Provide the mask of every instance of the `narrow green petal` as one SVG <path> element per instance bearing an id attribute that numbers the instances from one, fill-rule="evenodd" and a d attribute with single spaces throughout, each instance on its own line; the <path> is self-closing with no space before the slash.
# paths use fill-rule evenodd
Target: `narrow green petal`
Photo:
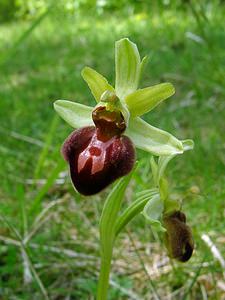
<path id="1" fill-rule="evenodd" d="M 141 65 L 140 56 L 136 45 L 129 40 L 127 37 L 116 42 L 115 47 L 115 53 L 116 81 L 115 88 L 117 96 L 122 100 L 129 94 L 133 92 L 137 89 L 141 70 Z"/>
<path id="2" fill-rule="evenodd" d="M 135 118 L 130 120 L 129 126 L 126 133 L 132 140 L 136 146 L 136 147 L 144 150 L 153 154 L 157 156 L 164 155 L 171 155 L 176 154 L 183 153 L 183 149 L 182 142 L 169 133 L 167 132 L 152 126 L 140 118 Z"/>
<path id="3" fill-rule="evenodd" d="M 59 115 L 70 125 L 75 128 L 79 128 L 81 127 L 93 125 L 93 122 L 91 116 L 93 108 L 88 106 L 73 102 L 64 100 L 58 100 L 54 102 L 54 108 Z"/>
<path id="4" fill-rule="evenodd" d="M 164 206 L 159 194 L 158 194 L 150 197 L 149 200 L 145 206 L 143 211 L 142 213 L 146 219 L 148 223 L 156 229 L 160 231 L 166 231 L 159 220 L 161 217 L 163 212 Z"/>
<path id="5" fill-rule="evenodd" d="M 138 90 L 128 95 L 125 99 L 125 101 L 132 116 L 134 117 L 139 116 L 150 111 L 164 100 L 166 99 L 175 93 L 175 90 L 172 84 L 168 83 L 163 83 L 157 85 Z"/>
<path id="6" fill-rule="evenodd" d="M 114 91 L 114 89 L 108 82 L 105 77 L 104 77 L 96 71 L 89 67 L 85 67 L 82 71 L 81 74 L 84 80 L 85 80 L 89 87 L 96 101 L 99 102 L 102 94 L 107 90 L 112 91 Z"/>
<path id="7" fill-rule="evenodd" d="M 149 61 L 149 57 L 148 56 L 144 56 L 142 60 L 141 59 L 140 70 L 139 81 L 140 81 L 142 77 L 146 67 Z"/>

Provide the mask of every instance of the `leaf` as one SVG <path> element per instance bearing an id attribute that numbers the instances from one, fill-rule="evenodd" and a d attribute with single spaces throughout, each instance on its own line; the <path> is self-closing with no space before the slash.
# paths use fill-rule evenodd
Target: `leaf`
<path id="1" fill-rule="evenodd" d="M 79 128 L 81 127 L 94 125 L 91 117 L 93 108 L 88 106 L 84 105 L 74 102 L 63 100 L 56 100 L 54 104 L 54 108 L 59 115 L 70 125 L 75 128 Z"/>
<path id="2" fill-rule="evenodd" d="M 157 229 L 157 230 L 165 232 L 166 230 L 161 224 L 161 223 L 159 220 L 163 212 L 164 206 L 159 194 L 155 195 L 153 195 L 153 196 L 149 198 L 149 200 L 145 206 L 143 211 L 142 213 L 146 219 L 149 224 Z"/>
<path id="3" fill-rule="evenodd" d="M 141 69 L 141 65 L 140 56 L 136 45 L 129 40 L 127 37 L 116 42 L 115 47 L 115 53 L 116 81 L 115 88 L 117 96 L 122 100 L 129 94 L 133 92 L 137 89 L 139 81 Z"/>
<path id="4" fill-rule="evenodd" d="M 167 132 L 157 128 L 150 125 L 140 118 L 134 118 L 130 120 L 130 123 L 126 133 L 132 140 L 136 147 L 144 150 L 153 154 L 157 156 L 164 155 L 171 155 L 176 154 L 183 153 L 183 149 L 182 142 Z"/>
<path id="5" fill-rule="evenodd" d="M 142 115 L 150 111 L 155 107 L 161 103 L 163 101 L 175 93 L 175 90 L 172 84 L 168 83 L 163 83 L 157 85 L 137 90 L 134 92 L 128 95 L 125 99 L 125 101 L 132 116 L 134 117 Z"/>
<path id="6" fill-rule="evenodd" d="M 84 80 L 85 80 L 89 87 L 97 103 L 98 101 L 99 103 L 102 94 L 107 90 L 112 91 L 113 93 L 114 89 L 108 82 L 106 78 L 93 69 L 89 67 L 85 67 L 82 71 L 81 74 Z"/>
<path id="7" fill-rule="evenodd" d="M 154 195 L 158 193 L 158 190 L 154 188 L 153 189 L 142 191 L 141 195 L 126 208 L 123 212 L 117 219 L 115 228 L 116 234 L 116 236 L 120 233 L 125 226 L 138 214 L 142 211 L 144 207 L 149 200 L 149 197 Z"/>
<path id="8" fill-rule="evenodd" d="M 101 249 L 105 256 L 110 255 L 112 248 L 115 236 L 115 225 L 116 221 L 121 205 L 122 199 L 123 201 L 125 191 L 130 181 L 132 174 L 131 172 L 128 176 L 124 177 L 117 182 L 114 186 L 107 198 L 105 202 L 100 220 L 100 233 Z"/>

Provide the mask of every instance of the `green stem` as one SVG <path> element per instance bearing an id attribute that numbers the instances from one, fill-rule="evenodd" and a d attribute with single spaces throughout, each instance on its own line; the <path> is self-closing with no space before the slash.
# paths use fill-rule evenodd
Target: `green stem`
<path id="1" fill-rule="evenodd" d="M 111 191 L 107 198 L 105 202 L 100 220 L 100 225 L 99 229 L 100 233 L 101 258 L 101 266 L 99 279 L 98 286 L 97 296 L 97 300 L 107 300 L 107 293 L 109 282 L 110 271 L 115 237 L 115 225 L 121 205 L 121 203 L 124 197 L 125 190 L 131 178 L 132 174 L 131 172 L 129 175 L 119 180 Z"/>
<path id="2" fill-rule="evenodd" d="M 104 254 L 102 254 L 101 261 L 101 265 L 99 279 L 98 283 L 97 300 L 106 300 L 107 298 L 107 292 L 108 290 L 110 273 L 112 256 L 112 250 L 111 253 L 104 257 Z"/>

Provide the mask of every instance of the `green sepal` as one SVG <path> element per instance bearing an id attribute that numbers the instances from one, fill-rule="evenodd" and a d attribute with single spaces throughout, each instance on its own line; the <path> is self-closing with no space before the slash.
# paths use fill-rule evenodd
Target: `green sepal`
<path id="1" fill-rule="evenodd" d="M 86 126 L 93 126 L 92 116 L 91 118 L 93 108 L 88 106 L 73 102 L 64 100 L 58 100 L 54 102 L 54 108 L 59 115 L 70 125 L 74 128 L 78 128 Z"/>
<path id="2" fill-rule="evenodd" d="M 164 100 L 168 98 L 174 94 L 175 90 L 172 84 L 170 83 L 164 83 L 138 90 L 128 95 L 125 99 L 125 101 L 131 114 L 131 116 L 135 117 L 140 116 L 150 111 L 158 105 Z"/>
<path id="3" fill-rule="evenodd" d="M 120 40 L 115 43 L 115 59 L 116 77 L 116 81 L 115 85 L 116 95 L 123 101 L 127 95 L 133 92 L 137 89 L 139 81 L 141 70 L 141 62 L 139 53 L 136 45 L 127 38 L 125 38 Z"/>
<path id="4" fill-rule="evenodd" d="M 157 156 L 164 155 L 170 155 L 183 153 L 183 149 L 182 142 L 169 133 L 167 132 L 152 126 L 140 118 L 131 118 L 128 129 L 126 131 L 126 135 L 128 135 L 136 146 L 136 147 L 151 153 Z"/>
<path id="5" fill-rule="evenodd" d="M 142 213 L 146 219 L 149 224 L 157 230 L 160 231 L 165 232 L 166 230 L 162 225 L 160 221 L 159 220 L 162 216 L 163 211 L 164 209 L 164 205 L 162 199 L 161 199 L 159 194 L 156 194 L 151 197 L 145 206 L 143 211 Z"/>
<path id="6" fill-rule="evenodd" d="M 97 103 L 98 102 L 99 102 L 103 93 L 107 90 L 113 92 L 114 92 L 114 88 L 109 84 L 106 78 L 93 69 L 89 67 L 85 67 L 82 71 L 81 74 L 84 80 L 85 80 L 89 87 Z"/>
<path id="7" fill-rule="evenodd" d="M 190 139 L 185 139 L 187 140 L 183 140 L 181 141 L 183 145 L 184 151 L 192 150 L 194 147 L 194 141 Z"/>

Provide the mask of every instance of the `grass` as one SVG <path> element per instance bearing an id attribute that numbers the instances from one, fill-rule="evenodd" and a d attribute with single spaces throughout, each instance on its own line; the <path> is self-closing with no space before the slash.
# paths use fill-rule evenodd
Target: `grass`
<path id="1" fill-rule="evenodd" d="M 98 222 L 106 191 L 90 199 L 84 199 L 73 190 L 66 173 L 67 167 L 59 153 L 62 142 L 72 129 L 56 116 L 52 106 L 56 99 L 74 100 L 86 104 L 94 104 L 94 100 L 80 75 L 81 69 L 87 64 L 106 76 L 111 83 L 114 79 L 114 41 L 125 36 L 136 42 L 142 55 L 150 55 L 142 82 L 142 86 L 168 81 L 173 83 L 176 88 L 176 95 L 144 117 L 152 124 L 169 131 L 180 138 L 194 138 L 195 150 L 172 161 L 169 175 L 173 189 L 184 199 L 183 206 L 195 236 L 196 250 L 190 262 L 184 265 L 168 261 L 160 237 L 153 232 L 140 215 L 128 227 L 133 236 L 131 241 L 126 231 L 117 243 L 112 279 L 112 286 L 109 299 L 132 299 L 132 290 L 141 299 L 151 299 L 153 294 L 147 271 L 161 299 L 169 295 L 175 299 L 221 299 L 223 291 L 221 283 L 223 279 L 222 268 L 200 236 L 207 233 L 223 255 L 224 207 L 225 186 L 224 127 L 225 111 L 224 98 L 223 53 L 225 38 L 223 27 L 224 6 L 215 4 L 208 7 L 207 18 L 190 8 L 176 11 L 169 8 L 162 11 L 155 9 L 137 14 L 124 15 L 118 12 L 109 15 L 65 15 L 53 9 L 31 30 L 32 23 L 22 22 L 0 25 L 1 76 L 0 81 L 0 178 L 1 214 L 10 226 L 3 221 L 0 227 L 1 246 L 0 251 L 0 298 L 6 299 L 38 299 L 44 299 L 36 277 L 28 284 L 23 281 L 23 270 L 24 262 L 15 233 L 9 228 L 15 228 L 23 238 L 34 229 L 34 234 L 28 244 L 26 250 L 37 273 L 51 299 L 93 299 L 99 267 L 98 248 Z M 148 187 L 151 178 L 149 157 L 141 150 L 138 154 L 140 165 L 133 183 L 127 193 L 127 201 L 133 201 L 136 192 Z M 44 207 L 47 211 L 42 215 Z"/>

